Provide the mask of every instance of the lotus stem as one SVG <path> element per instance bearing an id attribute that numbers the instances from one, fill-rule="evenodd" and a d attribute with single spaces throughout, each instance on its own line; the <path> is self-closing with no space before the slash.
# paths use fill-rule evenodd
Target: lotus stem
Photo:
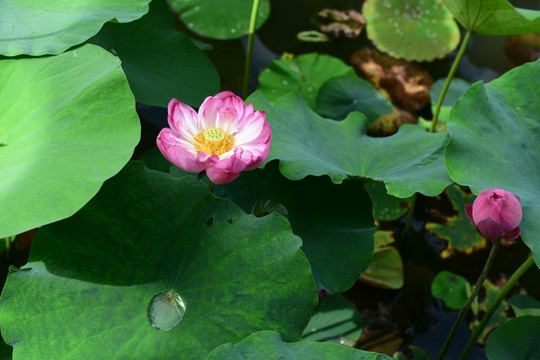
<path id="1" fill-rule="evenodd" d="M 210 191 L 213 194 L 214 193 L 214 189 L 215 185 L 209 178 L 208 180 L 208 187 Z"/>
<path id="2" fill-rule="evenodd" d="M 500 246 L 501 239 L 499 237 L 493 244 L 487 260 L 480 276 L 474 288 L 472 293 L 469 297 L 466 304 L 462 309 L 457 318 L 436 359 L 437 360 L 442 360 L 446 354 L 452 341 L 457 333 L 459 328 L 470 308 L 474 300 L 478 294 L 483 285 L 488 273 L 492 266 L 497 252 Z"/>
<path id="3" fill-rule="evenodd" d="M 252 12 L 251 13 L 248 37 L 248 41 L 247 48 L 245 64 L 243 94 L 244 101 L 247 97 L 249 92 L 249 88 L 251 68 L 251 63 L 253 50 L 253 46 L 255 31 L 256 24 L 260 0 L 253 0 Z"/>
<path id="4" fill-rule="evenodd" d="M 506 283 L 486 312 L 478 326 L 474 330 L 466 345 L 459 358 L 460 360 L 466 359 L 488 322 L 499 305 L 523 274 L 535 263 L 531 252 L 527 259 L 520 266 Z"/>
<path id="5" fill-rule="evenodd" d="M 453 77 L 462 58 L 464 54 L 469 41 L 471 36 L 471 32 L 472 31 L 468 30 L 462 42 L 459 50 L 457 55 L 447 76 L 442 90 L 437 103 L 435 113 L 431 125 L 429 132 L 432 133 L 434 132 L 436 127 L 442 104 L 447 92 Z"/>

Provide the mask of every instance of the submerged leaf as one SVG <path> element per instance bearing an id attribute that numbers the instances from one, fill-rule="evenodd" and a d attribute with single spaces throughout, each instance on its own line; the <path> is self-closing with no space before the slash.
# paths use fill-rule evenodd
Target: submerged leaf
<path id="1" fill-rule="evenodd" d="M 476 226 L 468 218 L 464 208 L 466 204 L 472 204 L 474 200 L 475 196 L 471 194 L 467 196 L 458 186 L 452 185 L 445 189 L 453 208 L 458 214 L 448 218 L 445 224 L 433 223 L 427 223 L 425 226 L 427 230 L 441 238 L 448 241 L 448 247 L 440 254 L 444 258 L 449 257 L 457 251 L 469 254 L 476 250 L 485 248 L 487 241 L 477 230 Z"/>

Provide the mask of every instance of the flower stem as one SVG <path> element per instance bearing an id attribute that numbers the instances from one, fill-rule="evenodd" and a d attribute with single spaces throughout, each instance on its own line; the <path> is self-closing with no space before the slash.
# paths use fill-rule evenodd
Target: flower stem
<path id="1" fill-rule="evenodd" d="M 248 94 L 249 90 L 250 77 L 251 69 L 251 63 L 253 50 L 253 46 L 255 30 L 260 0 L 253 0 L 253 3 L 251 15 L 249 28 L 249 32 L 245 65 L 243 91 L 243 99 L 245 100 Z"/>
<path id="2" fill-rule="evenodd" d="M 457 333 L 459 328 L 470 308 L 474 300 L 478 294 L 483 285 L 488 273 L 492 266 L 497 252 L 500 245 L 500 237 L 493 245 L 487 260 L 480 276 L 474 288 L 472 293 L 469 297 L 465 305 L 459 314 L 445 342 L 436 359 L 437 360 L 442 360 L 446 354 L 452 341 Z"/>
<path id="3" fill-rule="evenodd" d="M 490 306 L 484 315 L 481 321 L 477 327 L 476 327 L 466 345 L 459 358 L 459 360 L 466 359 L 470 352 L 472 348 L 476 342 L 493 314 L 498 307 L 501 302 L 508 293 L 523 274 L 534 264 L 534 260 L 531 253 L 526 260 L 514 273 L 504 286 Z"/>
<path id="4" fill-rule="evenodd" d="M 215 185 L 209 178 L 208 180 L 208 187 L 210 191 L 213 194 L 214 193 L 214 189 Z"/>
<path id="5" fill-rule="evenodd" d="M 466 48 L 471 36 L 471 31 L 469 30 L 466 34 L 462 42 L 459 50 L 457 55 L 447 76 L 442 90 L 436 105 L 436 109 L 431 125 L 429 132 L 432 133 L 434 132 L 436 127 L 442 104 L 447 92 L 453 77 L 462 58 L 465 52 Z"/>

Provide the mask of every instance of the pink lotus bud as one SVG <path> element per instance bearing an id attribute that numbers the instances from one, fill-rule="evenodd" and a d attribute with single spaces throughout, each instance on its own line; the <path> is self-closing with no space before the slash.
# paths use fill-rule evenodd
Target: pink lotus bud
<path id="1" fill-rule="evenodd" d="M 516 194 L 500 189 L 484 189 L 478 196 L 472 205 L 466 205 L 465 210 L 469 218 L 486 238 L 493 240 L 502 237 L 512 240 L 516 238 L 520 235 L 520 229 L 518 226 L 522 219 L 522 209 L 520 203 L 520 199 Z"/>
<path id="2" fill-rule="evenodd" d="M 199 109 L 198 114 L 190 107 L 175 99 L 171 100 L 168 106 L 168 121 L 170 128 L 162 129 L 156 140 L 158 147 L 168 161 L 189 172 L 197 173 L 205 170 L 207 175 L 212 182 L 219 184 L 227 183 L 238 177 L 241 171 L 251 170 L 260 166 L 269 155 L 271 143 L 271 130 L 264 111 L 254 111 L 251 103 L 246 106 L 241 98 L 229 91 L 224 91 L 212 97 L 207 97 Z"/>

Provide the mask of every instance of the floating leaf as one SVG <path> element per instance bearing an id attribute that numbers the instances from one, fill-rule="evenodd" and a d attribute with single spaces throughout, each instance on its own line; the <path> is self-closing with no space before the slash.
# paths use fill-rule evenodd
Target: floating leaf
<path id="1" fill-rule="evenodd" d="M 457 21 L 466 29 L 482 35 L 515 35 L 536 32 L 540 32 L 540 11 L 515 8 L 506 0 L 478 0 L 474 1 L 464 0 L 443 0 L 448 9 L 452 12 Z"/>
<path id="2" fill-rule="evenodd" d="M 370 197 L 373 204 L 372 212 L 375 219 L 381 221 L 390 221 L 397 220 L 406 213 L 411 205 L 412 199 L 410 198 L 403 199 L 397 198 L 388 194 L 384 185 L 382 182 L 368 182 L 363 185 Z"/>
<path id="3" fill-rule="evenodd" d="M 259 83 L 258 87 L 269 101 L 273 102 L 284 95 L 293 92 L 297 92 L 307 103 L 312 109 L 316 110 L 316 103 L 317 95 L 321 86 L 331 78 L 347 74 L 354 75 L 354 70 L 339 59 L 328 55 L 320 55 L 316 53 L 312 53 L 298 56 L 292 59 L 286 59 L 274 60 L 259 74 Z"/>
<path id="4" fill-rule="evenodd" d="M 346 360 L 394 360 L 387 355 L 364 351 L 335 344 L 321 342 L 305 341 L 287 344 L 282 341 L 279 333 L 268 331 L 262 331 L 251 335 L 238 344 L 224 344 L 213 351 L 206 360 L 252 360 L 269 359 L 292 360 L 302 359 L 319 360 L 335 359 Z"/>
<path id="5" fill-rule="evenodd" d="M 453 185 L 448 187 L 446 191 L 453 208 L 458 214 L 448 218 L 445 224 L 429 223 L 425 225 L 426 229 L 440 238 L 448 241 L 448 247 L 441 254 L 442 258 L 447 258 L 457 251 L 469 254 L 478 249 L 485 248 L 487 242 L 485 238 L 481 236 L 475 225 L 468 218 L 464 208 L 466 204 L 472 204 L 475 197 L 474 195 L 467 195 L 457 186 Z"/>
<path id="6" fill-rule="evenodd" d="M 477 341 L 479 343 L 483 344 L 488 333 L 501 324 L 505 322 L 509 317 L 505 314 L 510 307 L 507 301 L 503 300 L 498 306 L 483 330 Z M 484 283 L 484 287 L 486 294 L 484 300 L 478 303 L 478 309 L 486 312 L 493 303 L 498 295 L 501 291 L 503 284 L 494 284 L 487 279 Z M 470 323 L 469 327 L 473 332 L 480 322 L 478 319 Z"/>
<path id="7" fill-rule="evenodd" d="M 364 114 L 368 120 L 369 124 L 373 123 L 378 117 L 392 112 L 392 104 L 367 81 L 358 77 L 354 74 L 349 74 L 330 79 L 322 85 L 318 93 L 316 101 L 316 107 L 318 111 L 322 116 L 340 120 L 344 119 L 351 111 L 358 111 Z"/>
<path id="8" fill-rule="evenodd" d="M 359 280 L 373 286 L 390 289 L 400 289 L 403 285 L 404 280 L 403 265 L 401 257 L 398 251 L 395 247 L 385 247 L 381 248 L 375 249 L 370 266 L 360 275 Z"/>
<path id="9" fill-rule="evenodd" d="M 434 297 L 443 301 L 447 307 L 457 310 L 462 308 L 466 303 L 472 291 L 470 285 L 466 279 L 459 275 L 446 271 L 442 271 L 436 276 L 431 285 L 431 292 Z"/>
<path id="10" fill-rule="evenodd" d="M 540 352 L 540 342 L 538 334 L 540 330 L 540 316 L 532 316 L 528 315 L 516 318 L 509 321 L 493 331 L 488 338 L 487 342 L 486 353 L 487 357 L 491 360 L 534 360 Z"/>
<path id="11" fill-rule="evenodd" d="M 413 0 L 409 1 L 395 0 L 366 0 L 363 5 L 362 12 L 366 20 L 366 29 L 368 37 L 374 42 L 377 48 L 395 57 L 418 61 L 430 61 L 436 58 L 441 58 L 455 49 L 460 42 L 460 31 L 454 20 L 451 12 L 446 8 L 441 0 Z"/>
<path id="12" fill-rule="evenodd" d="M 104 181 L 118 172 L 129 159 L 139 139 L 140 125 L 135 109 L 135 102 L 118 59 L 95 45 L 85 45 L 72 51 L 57 56 L 14 60 L 8 59 L 0 61 L 0 81 L 3 85 L 0 90 L 0 134 L 7 145 L 0 150 L 0 237 L 12 235 L 71 216 L 95 195 Z"/>
<path id="13" fill-rule="evenodd" d="M 536 80 L 540 77 L 540 60 L 533 63 L 525 64 L 508 72 L 487 84 L 477 83 L 472 85 L 458 100 L 454 105 L 447 125 L 451 140 L 446 150 L 446 162 L 450 176 L 457 183 L 469 186 L 475 195 L 487 188 L 499 188 L 515 193 L 520 196 L 523 209 L 523 219 L 520 225 L 522 239 L 532 251 L 536 263 L 540 265 L 540 240 L 536 234 L 540 233 L 540 207 L 538 203 L 540 192 L 537 179 L 540 178 L 540 148 L 537 143 L 540 136 L 540 122 L 537 117 L 540 112 L 540 102 L 529 99 L 540 98 L 540 88 Z"/>
<path id="14" fill-rule="evenodd" d="M 233 182 L 217 186 L 214 191 L 216 195 L 228 198 L 241 206 L 248 213 L 263 199 L 271 200 L 285 207 L 294 233 L 302 237 L 303 249 L 312 267 L 312 272 L 318 289 L 324 289 L 331 293 L 346 291 L 354 284 L 357 278 L 369 265 L 373 251 L 373 235 L 375 228 L 371 214 L 371 204 L 368 195 L 357 182 L 349 181 L 336 186 L 326 177 L 309 177 L 300 181 L 290 181 L 283 177 L 277 168 L 277 161 L 267 164 L 264 170 L 260 169 L 242 173 L 240 177 Z M 341 259 L 337 263 L 331 259 Z"/>
<path id="15" fill-rule="evenodd" d="M 194 106 L 199 106 L 206 97 L 219 91 L 219 78 L 216 70 L 206 55 L 199 50 L 187 36 L 177 31 L 174 27 L 170 10 L 164 0 L 153 1 L 150 7 L 150 12 L 141 19 L 128 24 L 108 23 L 103 28 L 90 42 L 97 44 L 119 57 L 122 62 L 122 66 L 137 101 L 145 104 L 166 107 L 171 98 L 177 98 L 184 103 Z"/>
<path id="16" fill-rule="evenodd" d="M 128 163 L 124 170 L 104 184 L 99 193 L 79 212 L 70 218 L 41 228 L 33 244 L 29 262 L 20 270 L 10 274 L 0 299 L 0 314 L 2 334 L 8 344 L 14 344 L 14 359 L 70 358 L 203 359 L 217 346 L 226 342 L 237 342 L 256 330 L 271 329 L 281 332 L 287 341 L 299 340 L 316 304 L 317 296 L 309 264 L 300 248 L 301 240 L 292 233 L 289 223 L 281 216 L 274 214 L 261 218 L 248 215 L 228 200 L 215 198 L 203 183 L 190 176 L 179 178 L 144 168 L 141 162 Z M 148 321 L 147 309 L 156 300 L 155 295 L 173 290 L 185 303 L 186 311 L 179 325 L 165 332 L 157 331 Z M 161 324 L 166 324 L 173 314 L 161 311 L 156 312 Z M 132 346 L 117 346 L 120 344 L 136 344 Z"/>
<path id="17" fill-rule="evenodd" d="M 426 351 L 420 347 L 415 345 L 412 345 L 408 347 L 412 350 L 413 355 L 412 359 L 407 358 L 406 356 L 401 353 L 398 353 L 394 355 L 395 359 L 397 360 L 431 360 L 432 358 L 428 355 Z"/>
<path id="18" fill-rule="evenodd" d="M 39 0 L 3 0 L 0 4 L 0 54 L 10 56 L 25 54 L 31 55 L 58 54 L 75 45 L 82 43 L 97 33 L 104 23 L 114 19 L 119 22 L 128 22 L 138 19 L 148 11 L 148 4 L 151 0 L 119 0 L 115 1 L 103 0 L 77 0 L 71 1 Z"/>
<path id="19" fill-rule="evenodd" d="M 355 305 L 342 294 L 335 294 L 326 297 L 321 300 L 317 309 L 311 318 L 304 332 L 302 339 L 305 340 L 331 342 L 352 347 L 360 337 L 362 332 L 363 326 L 361 315 Z"/>
<path id="20" fill-rule="evenodd" d="M 217 3 L 213 0 L 170 0 L 171 7 L 177 12 L 179 16 L 189 29 L 203 36 L 219 39 L 233 39 L 241 37 L 248 34 L 249 30 L 249 25 L 253 2 L 252 0 L 229 0 L 225 3 Z M 256 25 L 257 29 L 265 22 L 270 13 L 270 0 L 261 0 L 259 6 Z"/>
<path id="21" fill-rule="evenodd" d="M 440 193 L 451 181 L 448 177 L 443 159 L 443 152 L 448 140 L 447 134 L 430 134 L 417 126 L 402 126 L 397 134 L 386 138 L 371 138 L 366 135 L 367 121 L 363 115 L 356 112 L 352 113 L 344 120 L 339 122 L 324 119 L 316 114 L 295 94 L 285 96 L 276 101 L 273 108 L 259 91 L 248 99 L 257 109 L 266 110 L 267 119 L 272 127 L 273 135 L 272 149 L 267 161 L 279 158 L 281 174 L 292 180 L 298 180 L 310 175 L 328 175 L 334 183 L 340 183 L 349 176 L 365 177 L 385 182 L 389 194 L 398 197 L 406 198 L 417 192 L 432 196 Z"/>

